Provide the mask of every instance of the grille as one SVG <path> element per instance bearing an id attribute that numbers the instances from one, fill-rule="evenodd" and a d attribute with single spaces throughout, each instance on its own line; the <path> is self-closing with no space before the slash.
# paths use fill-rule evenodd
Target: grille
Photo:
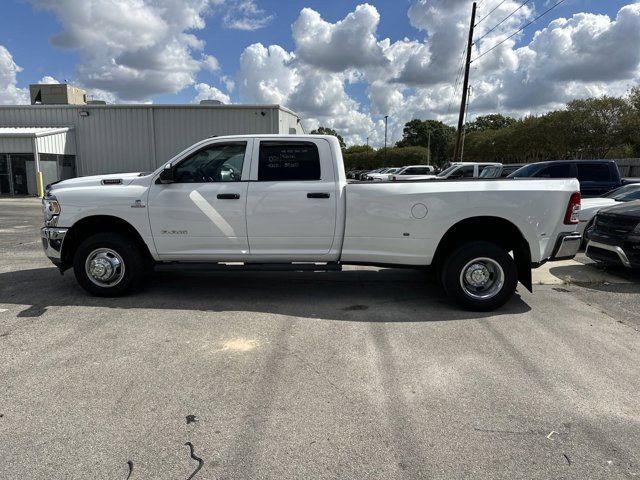
<path id="1" fill-rule="evenodd" d="M 595 228 L 595 232 L 604 234 L 617 235 L 626 234 L 632 231 L 638 223 L 638 219 L 626 217 L 601 214 L 597 214 L 594 226 Z"/>

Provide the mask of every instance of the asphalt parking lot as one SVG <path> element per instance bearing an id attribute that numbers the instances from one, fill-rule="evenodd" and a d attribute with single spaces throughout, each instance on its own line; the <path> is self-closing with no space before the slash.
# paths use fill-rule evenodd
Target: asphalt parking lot
<path id="1" fill-rule="evenodd" d="M 327 273 L 162 271 L 155 274 L 138 294 L 118 299 L 89 298 L 76 284 L 71 271 L 61 276 L 43 255 L 38 235 L 42 215 L 37 200 L 2 198 L 0 208 L 0 479 L 187 479 L 204 462 L 194 479 L 578 478 L 603 479 L 640 477 L 640 277 L 594 269 L 584 258 L 538 271 L 533 295 L 519 287 L 518 294 L 504 309 L 490 314 L 469 313 L 452 306 L 423 271 L 359 268 Z"/>

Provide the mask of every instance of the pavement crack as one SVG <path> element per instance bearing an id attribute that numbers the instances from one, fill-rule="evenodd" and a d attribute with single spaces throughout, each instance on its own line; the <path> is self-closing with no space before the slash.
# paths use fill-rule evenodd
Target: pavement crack
<path id="1" fill-rule="evenodd" d="M 337 391 L 340 392 L 343 390 L 333 382 L 314 365 L 300 355 L 293 351 L 289 350 L 288 351 L 291 355 L 297 359 L 305 366 L 321 378 L 328 384 Z"/>
<path id="2" fill-rule="evenodd" d="M 515 435 L 541 434 L 544 432 L 532 430 L 524 430 L 518 431 L 498 429 L 489 429 L 474 427 L 474 430 L 479 432 L 488 433 L 510 434 Z"/>
<path id="3" fill-rule="evenodd" d="M 566 460 L 568 465 L 571 465 L 572 463 L 572 462 L 568 455 L 563 453 L 563 455 L 565 459 Z"/>
<path id="4" fill-rule="evenodd" d="M 129 480 L 133 472 L 133 462 L 132 460 L 128 460 L 127 462 L 128 468 L 128 474 L 126 478 L 126 480 Z"/>
<path id="5" fill-rule="evenodd" d="M 202 467 L 204 463 L 203 459 L 195 455 L 194 448 L 193 444 L 190 442 L 186 442 L 185 445 L 189 447 L 190 451 L 190 457 L 195 460 L 198 461 L 198 466 L 193 472 L 187 479 L 187 480 L 191 480 L 198 472 Z"/>

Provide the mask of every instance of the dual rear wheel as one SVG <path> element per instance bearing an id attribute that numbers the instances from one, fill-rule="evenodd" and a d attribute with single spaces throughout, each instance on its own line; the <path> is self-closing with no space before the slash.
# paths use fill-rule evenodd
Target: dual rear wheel
<path id="1" fill-rule="evenodd" d="M 514 260 L 505 249 L 493 243 L 480 241 L 463 244 L 451 252 L 445 260 L 440 273 L 440 279 L 446 294 L 459 304 L 468 309 L 478 311 L 491 311 L 505 304 L 514 294 L 518 280 L 517 268 Z"/>

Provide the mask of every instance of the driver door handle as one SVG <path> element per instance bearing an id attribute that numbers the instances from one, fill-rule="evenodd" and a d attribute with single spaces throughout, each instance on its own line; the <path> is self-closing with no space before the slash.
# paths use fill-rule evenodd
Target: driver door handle
<path id="1" fill-rule="evenodd" d="M 307 193 L 307 198 L 314 199 L 326 198 L 330 198 L 330 193 L 318 192 L 315 192 L 311 193 Z"/>
<path id="2" fill-rule="evenodd" d="M 225 194 L 219 194 L 217 195 L 217 199 L 231 200 L 235 200 L 240 199 L 240 194 L 236 193 L 227 193 Z"/>

